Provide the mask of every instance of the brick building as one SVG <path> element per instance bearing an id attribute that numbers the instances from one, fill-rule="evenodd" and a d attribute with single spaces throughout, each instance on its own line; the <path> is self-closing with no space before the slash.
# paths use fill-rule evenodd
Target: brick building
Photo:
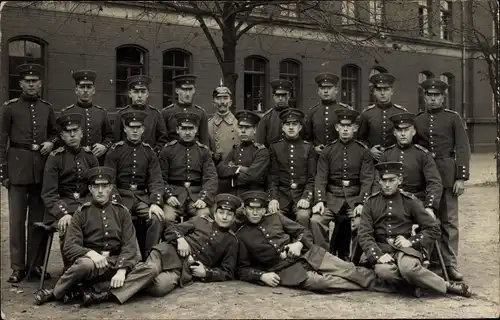
<path id="1" fill-rule="evenodd" d="M 417 113 L 422 102 L 417 84 L 429 76 L 440 77 L 451 85 L 447 101 L 449 108 L 457 111 L 466 119 L 471 144 L 475 152 L 494 150 L 495 122 L 491 88 L 485 75 L 486 67 L 484 61 L 475 58 L 475 53 L 461 45 L 460 32 L 462 10 L 460 2 L 431 0 L 427 1 L 407 1 L 403 10 L 401 1 L 335 1 L 346 14 L 373 21 L 380 19 L 390 23 L 390 18 L 395 12 L 400 17 L 408 14 L 407 21 L 415 21 L 415 33 L 384 35 L 369 51 L 335 44 L 319 31 L 290 27 L 270 27 L 258 32 L 252 30 L 238 41 L 236 62 L 238 78 L 235 101 L 238 108 L 265 110 L 272 106 L 268 80 L 280 77 L 294 80 L 294 97 L 296 106 L 306 110 L 318 101 L 316 84 L 312 81 L 316 74 L 323 71 L 335 72 L 341 76 L 341 90 L 338 98 L 360 110 L 369 105 L 371 100 L 368 79 L 371 74 L 387 70 L 396 76 L 394 101 Z M 19 96 L 18 76 L 14 67 L 28 60 L 43 64 L 46 68 L 43 96 L 59 110 L 75 101 L 74 84 L 70 75 L 73 70 L 88 68 L 98 71 L 96 102 L 112 113 L 127 102 L 124 79 L 131 74 L 147 74 L 153 78 L 150 101 L 153 106 L 160 108 L 170 104 L 173 91 L 171 79 L 173 75 L 188 72 L 198 74 L 196 102 L 212 114 L 211 92 L 222 76 L 217 60 L 204 34 L 192 17 L 167 12 L 147 14 L 143 7 L 118 3 L 112 5 L 102 2 L 52 2 L 57 4 L 22 9 L 16 2 L 6 4 L 1 13 L 1 54 L 0 101 Z M 492 34 L 492 24 L 487 15 L 483 26 L 485 34 Z M 220 33 L 215 24 L 208 24 L 216 41 L 220 41 Z M 361 3 L 368 7 L 375 6 L 372 14 L 355 7 Z M 439 19 L 431 18 L 430 12 L 440 12 L 442 24 Z"/>

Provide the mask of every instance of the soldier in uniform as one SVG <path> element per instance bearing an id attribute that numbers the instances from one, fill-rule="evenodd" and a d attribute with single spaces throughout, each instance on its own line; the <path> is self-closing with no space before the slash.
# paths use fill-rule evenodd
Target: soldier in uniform
<path id="1" fill-rule="evenodd" d="M 417 142 L 429 150 L 435 161 L 440 174 L 443 186 L 443 191 L 437 216 L 441 224 L 441 248 L 445 265 L 450 279 L 460 281 L 464 277 L 457 271 L 457 262 L 459 235 L 458 216 L 458 197 L 464 193 L 464 181 L 469 179 L 470 146 L 463 120 L 457 112 L 445 109 L 443 105 L 445 97 L 444 93 L 448 87 L 446 83 L 437 79 L 428 79 L 421 84 L 424 91 L 424 98 L 426 105 L 426 111 L 419 113 L 415 119 L 415 124 L 417 132 Z M 431 264 L 436 261 L 431 255 Z"/>
<path id="2" fill-rule="evenodd" d="M 381 191 L 373 194 L 366 200 L 361 217 L 358 236 L 361 248 L 368 263 L 374 265 L 375 273 L 382 279 L 399 284 L 409 284 L 431 289 L 437 292 L 444 294 L 448 292 L 470 297 L 472 293 L 468 285 L 464 283 L 458 283 L 448 282 L 431 271 L 422 266 L 422 255 L 421 250 L 439 238 L 440 231 L 437 221 L 426 212 L 421 202 L 412 194 L 398 189 L 403 181 L 401 174 L 403 167 L 402 162 L 379 162 L 376 166 L 380 176 Z M 412 227 L 414 223 L 420 225 L 420 231 L 412 236 Z"/>
<path id="3" fill-rule="evenodd" d="M 167 131 L 168 137 L 168 141 L 176 140 L 180 139 L 177 132 L 177 124 L 175 115 L 181 112 L 184 113 L 188 112 L 197 114 L 200 118 L 196 138 L 203 144 L 208 146 L 210 143 L 210 138 L 208 126 L 208 117 L 204 108 L 193 103 L 193 100 L 195 92 L 195 82 L 198 76 L 190 74 L 183 75 L 179 75 L 172 78 L 175 83 L 175 92 L 177 96 L 177 101 L 174 103 L 164 108 L 161 113 L 162 113 Z"/>
<path id="4" fill-rule="evenodd" d="M 232 104 L 231 93 L 230 89 L 222 85 L 215 88 L 213 92 L 213 102 L 217 112 L 208 121 L 208 128 L 210 139 L 210 148 L 214 154 L 213 160 L 216 165 L 231 151 L 234 145 L 239 143 L 237 120 L 230 110 Z"/>
<path id="5" fill-rule="evenodd" d="M 132 111 L 122 112 L 121 117 L 125 127 L 126 139 L 114 144 L 106 156 L 105 165 L 116 170 L 116 185 L 121 201 L 134 217 L 138 218 L 134 222 L 143 259 L 145 258 L 150 249 L 159 242 L 163 228 L 163 193 L 164 189 L 158 157 L 152 147 L 141 139 L 144 132 L 148 114 L 143 111 Z"/>
<path id="6" fill-rule="evenodd" d="M 64 145 L 51 152 L 46 162 L 44 172 L 43 184 L 41 196 L 47 210 L 45 220 L 45 224 L 51 224 L 57 221 L 57 227 L 60 239 L 61 252 L 63 252 L 64 241 L 66 231 L 72 219 L 72 216 L 79 206 L 88 201 L 90 196 L 88 188 L 87 175 L 88 170 L 99 165 L 98 160 L 90 148 L 86 146 L 82 146 L 82 139 L 83 135 L 82 128 L 83 116 L 79 113 L 67 113 L 57 118 L 57 123 L 61 129 L 60 135 Z M 62 256 L 65 268 L 69 267 L 70 265 L 65 256 Z"/>
<path id="7" fill-rule="evenodd" d="M 327 144 L 334 141 L 338 138 L 338 134 L 335 129 L 335 125 L 337 122 L 335 110 L 342 109 L 353 109 L 345 103 L 337 102 L 336 97 L 339 89 L 338 86 L 339 77 L 337 75 L 327 72 L 318 74 L 314 79 L 318 86 L 318 94 L 321 98 L 321 102 L 310 108 L 306 115 L 305 128 L 305 132 L 306 140 L 311 142 L 315 147 L 318 154 L 320 153 Z"/>
<path id="8" fill-rule="evenodd" d="M 169 224 L 165 231 L 164 237 L 165 241 L 154 247 L 147 260 L 148 264 L 155 266 L 159 273 L 147 290 L 153 296 L 163 296 L 170 292 L 176 287 L 182 287 L 191 281 L 212 282 L 230 281 L 234 279 L 238 257 L 238 241 L 231 227 L 235 220 L 236 211 L 241 205 L 241 200 L 236 196 L 229 194 L 220 194 L 215 198 L 216 208 L 214 214 L 198 216 L 177 225 Z"/>
<path id="9" fill-rule="evenodd" d="M 82 205 L 74 215 L 67 232 L 67 240 L 64 246 L 64 254 L 72 263 L 71 267 L 60 277 L 53 289 L 43 289 L 35 292 L 35 303 L 39 305 L 52 300 L 63 300 L 67 302 L 81 294 L 83 301 L 82 306 L 88 306 L 94 303 L 109 300 L 115 300 L 122 304 L 135 294 L 148 285 L 157 276 L 156 269 L 152 266 L 142 263 L 138 263 L 138 258 L 135 233 L 129 210 L 120 203 L 110 200 L 115 173 L 113 169 L 105 167 L 95 167 L 88 171 L 89 189 L 93 196 L 93 200 Z M 97 292 L 93 290 L 92 283 L 110 280 L 108 289 L 103 292 Z"/>
<path id="10" fill-rule="evenodd" d="M 289 101 L 291 96 L 290 92 L 293 84 L 290 81 L 282 79 L 278 79 L 270 82 L 273 92 L 273 98 L 275 106 L 264 113 L 260 122 L 257 128 L 256 137 L 256 142 L 263 144 L 267 147 L 272 143 L 278 140 L 282 137 L 282 132 L 281 127 L 276 124 L 280 123 L 279 115 L 281 111 L 289 107 Z"/>
<path id="11" fill-rule="evenodd" d="M 154 149 L 156 153 L 159 153 L 167 141 L 167 133 L 163 119 L 159 110 L 148 104 L 147 103 L 149 95 L 149 85 L 151 82 L 151 78 L 144 75 L 135 75 L 127 78 L 127 82 L 129 90 L 129 96 L 132 100 L 132 104 L 118 110 L 116 121 L 114 125 L 115 141 L 121 141 L 125 139 L 124 128 L 121 116 L 124 112 L 131 111 L 143 111 L 147 113 L 144 126 L 145 130 L 142 136 L 142 141 L 150 145 Z"/>
<path id="12" fill-rule="evenodd" d="M 275 287 L 279 285 L 298 288 L 321 293 L 334 293 L 349 290 L 368 290 L 384 292 L 392 292 L 393 288 L 379 281 L 373 271 L 342 260 L 329 253 L 325 249 L 313 244 L 313 238 L 309 230 L 300 224 L 289 219 L 280 213 L 266 215 L 268 193 L 257 191 L 249 191 L 242 195 L 245 206 L 246 223 L 236 232 L 240 245 L 240 254 L 238 274 L 240 280 Z"/>
<path id="13" fill-rule="evenodd" d="M 257 113 L 247 110 L 239 110 L 236 114 L 240 144 L 234 145 L 229 153 L 218 166 L 218 173 L 220 181 L 220 190 L 223 192 L 231 193 L 239 196 L 242 193 L 249 190 L 265 190 L 266 186 L 266 179 L 269 167 L 269 151 L 261 144 L 254 141 L 255 137 L 256 127 L 259 122 L 260 118 Z"/>
<path id="14" fill-rule="evenodd" d="M 75 81 L 75 92 L 77 96 L 77 102 L 61 110 L 61 115 L 69 113 L 78 113 L 83 115 L 83 120 L 81 124 L 83 135 L 81 145 L 89 147 L 94 155 L 99 158 L 101 164 L 104 162 L 104 155 L 111 146 L 114 139 L 113 132 L 108 115 L 108 112 L 103 108 L 93 103 L 93 98 L 96 92 L 95 85 L 95 80 L 97 76 L 96 72 L 91 70 L 82 70 L 73 72 L 72 76 Z"/>
<path id="15" fill-rule="evenodd" d="M 360 116 L 360 123 L 358 133 L 358 139 L 367 144 L 375 160 L 378 161 L 384 150 L 396 142 L 393 132 L 393 126 L 391 121 L 389 121 L 389 117 L 397 113 L 407 111 L 405 108 L 392 102 L 392 97 L 394 93 L 393 84 L 395 80 L 394 76 L 388 73 L 381 73 L 371 76 L 369 80 L 373 87 L 373 94 L 377 102 L 363 110 Z"/>
<path id="16" fill-rule="evenodd" d="M 315 182 L 315 198 L 316 204 L 313 208 L 313 215 L 310 221 L 318 221 L 321 228 L 317 229 L 312 227 L 312 231 L 315 238 L 315 243 L 328 249 L 329 222 L 335 221 L 335 227 L 332 234 L 331 245 L 332 253 L 345 260 L 349 259 L 351 239 L 353 235 L 351 224 L 356 225 L 352 219 L 359 217 L 364 201 L 371 193 L 374 177 L 373 160 L 367 147 L 361 142 L 355 139 L 355 135 L 358 128 L 356 120 L 359 115 L 358 111 L 346 109 L 339 109 L 335 111 L 337 118 L 336 129 L 339 135 L 339 139 L 327 145 L 319 156 Z"/>
<path id="17" fill-rule="evenodd" d="M 9 238 L 11 267 L 13 271 L 7 281 L 13 283 L 20 282 L 26 275 L 27 264 L 32 262 L 37 255 L 36 250 L 40 241 L 43 241 L 43 234 L 33 228 L 33 223 L 42 221 L 44 216 L 44 206 L 41 198 L 42 180 L 45 161 L 58 139 L 55 114 L 51 104 L 43 100 L 39 96 L 42 85 L 43 66 L 35 64 L 24 64 L 17 67 L 21 77 L 20 84 L 22 91 L 21 97 L 7 101 L 0 110 L 0 181 L 8 190 L 9 216 Z M 35 263 L 35 267 L 32 274 L 39 277 L 41 273 L 40 266 L 43 262 L 43 255 L 38 255 L 39 259 Z M 26 241 L 25 225 L 28 213 L 28 235 Z M 27 241 L 27 259 L 25 254 Z M 42 245 L 41 250 L 45 250 Z"/>
<path id="18" fill-rule="evenodd" d="M 165 203 L 164 210 L 165 216 L 168 221 L 174 221 L 179 216 L 185 216 L 189 217 L 209 214 L 215 196 L 217 192 L 218 184 L 217 172 L 213 162 L 211 153 L 208 147 L 196 140 L 196 136 L 200 119 L 196 113 L 186 113 L 180 112 L 174 115 L 177 122 L 177 133 L 180 140 L 173 140 L 166 144 L 160 153 L 159 157 L 163 180 L 165 185 Z"/>
<path id="19" fill-rule="evenodd" d="M 284 134 L 284 138 L 270 145 L 270 156 L 271 160 L 270 171 L 268 182 L 268 188 L 271 200 L 269 204 L 269 213 L 276 213 L 280 211 L 286 216 L 294 219 L 308 229 L 312 212 L 311 207 L 314 193 L 314 182 L 316 171 L 316 164 L 317 156 L 312 144 L 303 140 L 300 135 L 302 130 L 302 125 L 304 118 L 304 114 L 301 110 L 293 108 L 283 110 L 280 114 L 281 124 Z"/>

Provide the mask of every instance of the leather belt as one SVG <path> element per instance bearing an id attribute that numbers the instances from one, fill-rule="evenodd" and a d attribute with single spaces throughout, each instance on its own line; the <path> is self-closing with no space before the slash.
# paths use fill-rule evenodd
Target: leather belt
<path id="1" fill-rule="evenodd" d="M 394 241 L 398 235 L 386 236 L 388 235 L 375 235 L 375 241 L 378 243 L 387 243 L 388 239 L 390 241 Z M 403 236 L 407 239 L 409 239 L 411 236 L 411 234 L 400 234 Z"/>
<path id="2" fill-rule="evenodd" d="M 301 184 L 296 182 L 292 182 L 288 184 L 283 184 L 282 182 L 279 186 L 283 188 L 290 188 L 294 190 L 299 189 L 304 187 L 304 184 Z"/>
<path id="3" fill-rule="evenodd" d="M 76 192 L 70 193 L 72 192 L 66 192 L 59 194 L 63 197 L 71 198 L 75 200 L 79 200 L 79 199 L 83 198 L 84 195 L 82 193 Z"/>
<path id="4" fill-rule="evenodd" d="M 11 140 L 10 145 L 10 147 L 15 148 L 23 149 L 31 151 L 36 151 L 40 150 L 41 146 L 38 144 L 28 144 L 12 142 Z"/>
<path id="5" fill-rule="evenodd" d="M 360 180 L 358 179 L 329 179 L 328 182 L 328 184 L 330 184 L 341 187 L 358 186 L 360 185 Z"/>
<path id="6" fill-rule="evenodd" d="M 168 180 L 168 184 L 176 186 L 182 186 L 187 188 L 191 186 L 202 186 L 201 181 L 188 181 Z"/>
<path id="7" fill-rule="evenodd" d="M 118 189 L 124 189 L 132 191 L 142 191 L 146 190 L 145 186 L 144 185 L 130 184 L 120 184 L 119 186 L 118 184 Z"/>
<path id="8" fill-rule="evenodd" d="M 436 154 L 436 152 L 431 152 L 431 154 L 434 159 L 438 159 L 453 158 L 455 157 L 455 153 L 453 152 L 447 155 L 446 154 L 444 155 L 440 154 Z"/>

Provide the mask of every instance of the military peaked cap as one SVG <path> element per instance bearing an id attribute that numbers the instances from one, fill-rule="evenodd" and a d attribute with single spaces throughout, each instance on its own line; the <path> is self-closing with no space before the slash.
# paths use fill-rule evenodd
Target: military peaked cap
<path id="1" fill-rule="evenodd" d="M 275 79 L 270 82 L 270 84 L 273 90 L 273 92 L 276 92 L 278 90 L 282 90 L 290 92 L 292 88 L 292 82 L 289 81 L 284 79 Z"/>
<path id="2" fill-rule="evenodd" d="M 67 126 L 75 124 L 80 125 L 81 125 L 83 119 L 83 115 L 78 113 L 70 113 L 59 116 L 56 121 L 57 125 L 61 127 L 64 130 Z"/>
<path id="3" fill-rule="evenodd" d="M 420 85 L 424 91 L 431 93 L 443 93 L 447 88 L 448 90 L 448 84 L 445 82 L 439 79 L 428 79 L 424 81 L 420 84 Z"/>
<path id="4" fill-rule="evenodd" d="M 115 169 L 109 167 L 99 166 L 100 167 L 95 167 L 88 170 L 87 174 L 88 180 L 90 184 L 94 184 L 96 181 L 101 179 L 103 180 L 107 180 L 108 183 L 112 183 L 114 181 L 116 173 Z"/>
<path id="5" fill-rule="evenodd" d="M 415 124 L 415 114 L 408 112 L 402 112 L 404 113 L 400 113 L 392 115 L 389 119 L 393 122 L 395 128 L 404 128 Z"/>
<path id="6" fill-rule="evenodd" d="M 269 201 L 269 197 L 267 193 L 262 191 L 248 191 L 241 194 L 241 197 L 245 205 L 247 205 L 251 203 L 256 203 L 260 204 L 261 207 L 266 207 L 267 209 L 267 205 Z"/>
<path id="7" fill-rule="evenodd" d="M 353 123 L 356 121 L 359 115 L 359 112 L 355 110 L 348 109 L 342 108 L 344 109 L 338 109 L 334 111 L 337 117 L 337 122 L 339 122 L 342 120 L 349 120 Z"/>
<path id="8" fill-rule="evenodd" d="M 189 112 L 180 112 L 175 114 L 175 118 L 177 122 L 177 125 L 181 125 L 184 122 L 190 123 L 196 126 L 198 126 L 201 120 L 199 115 L 195 113 Z"/>
<path id="9" fill-rule="evenodd" d="M 238 121 L 238 123 L 241 121 L 249 122 L 250 123 L 254 126 L 257 125 L 260 120 L 260 116 L 256 113 L 252 111 L 248 110 L 240 110 L 235 113 L 235 116 Z"/>
<path id="10" fill-rule="evenodd" d="M 41 78 L 43 77 L 44 72 L 44 68 L 42 65 L 36 64 L 28 63 L 26 64 L 22 64 L 17 67 L 17 69 L 21 77 L 30 76 L 37 76 Z"/>
<path id="11" fill-rule="evenodd" d="M 391 161 L 389 162 L 381 162 L 375 165 L 375 169 L 377 169 L 379 173 L 379 175 L 388 174 L 401 174 L 401 173 L 403 169 L 403 163 L 401 162 Z"/>
<path id="12" fill-rule="evenodd" d="M 152 82 L 152 78 L 148 76 L 144 75 L 134 75 L 127 78 L 127 84 L 128 88 L 133 88 L 136 86 L 146 86 L 148 89 L 151 82 Z"/>
<path id="13" fill-rule="evenodd" d="M 377 73 L 379 74 L 372 75 L 369 80 L 369 81 L 373 86 L 378 87 L 392 87 L 393 83 L 395 82 L 395 78 L 392 74 L 388 73 Z"/>
<path id="14" fill-rule="evenodd" d="M 226 209 L 226 210 L 235 211 L 242 205 L 242 200 L 238 197 L 231 194 L 226 193 L 222 193 L 222 194 L 217 195 L 215 199 L 216 205 L 217 208 Z"/>
<path id="15" fill-rule="evenodd" d="M 184 85 L 195 85 L 197 77 L 196 75 L 192 74 L 186 74 L 182 75 L 179 75 L 172 78 L 172 79 L 178 87 Z"/>
<path id="16" fill-rule="evenodd" d="M 301 121 L 304 119 L 305 115 L 303 111 L 299 109 L 295 108 L 286 108 L 279 113 L 279 118 L 280 118 L 282 122 L 294 120 L 295 121 Z"/>
<path id="17" fill-rule="evenodd" d="M 131 122 L 139 122 L 143 125 L 146 117 L 147 117 L 147 113 L 143 111 L 137 110 L 133 110 L 131 111 L 127 111 L 122 114 L 121 117 L 124 123 L 124 124 L 128 126 Z"/>
<path id="18" fill-rule="evenodd" d="M 95 71 L 91 70 L 79 70 L 74 72 L 73 72 L 72 76 L 75 81 L 76 84 L 79 84 L 81 80 L 82 81 L 90 81 L 94 84 L 97 77 L 97 73 Z"/>
<path id="19" fill-rule="evenodd" d="M 336 74 L 325 72 L 317 75 L 314 79 L 318 86 L 321 87 L 328 87 L 335 86 L 338 84 L 339 78 Z"/>

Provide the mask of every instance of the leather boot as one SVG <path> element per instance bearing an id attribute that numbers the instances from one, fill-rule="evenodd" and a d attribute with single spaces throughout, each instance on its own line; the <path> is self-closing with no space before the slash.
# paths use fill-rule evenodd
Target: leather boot
<path id="1" fill-rule="evenodd" d="M 463 275 L 460 273 L 459 273 L 455 267 L 447 267 L 446 270 L 448 274 L 450 280 L 453 281 L 462 281 L 463 279 Z"/>
<path id="2" fill-rule="evenodd" d="M 464 283 L 448 282 L 447 283 L 447 292 L 465 297 L 471 297 L 472 295 L 472 291 L 469 285 Z"/>
<path id="3" fill-rule="evenodd" d="M 109 292 L 105 292 L 99 293 L 91 291 L 84 291 L 82 295 L 82 299 L 83 301 L 81 305 L 83 307 L 87 307 L 95 303 L 102 302 L 109 300 L 110 296 Z"/>
<path id="4" fill-rule="evenodd" d="M 36 291 L 34 294 L 35 300 L 35 304 L 37 305 L 41 305 L 47 302 L 55 300 L 54 294 L 53 293 L 53 289 L 43 289 Z"/>

